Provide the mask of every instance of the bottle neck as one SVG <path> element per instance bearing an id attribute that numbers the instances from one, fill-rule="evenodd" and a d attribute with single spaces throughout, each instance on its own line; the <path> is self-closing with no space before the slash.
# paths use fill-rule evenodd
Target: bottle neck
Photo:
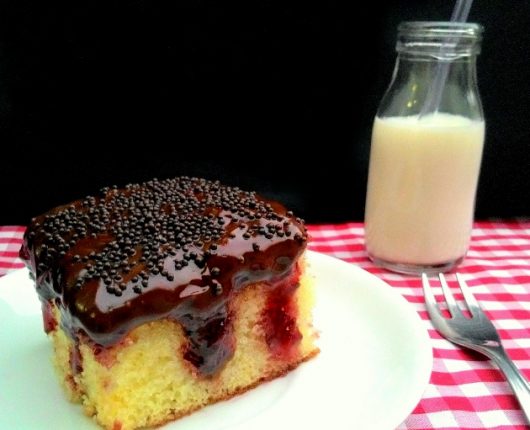
<path id="1" fill-rule="evenodd" d="M 433 83 L 440 79 L 441 71 L 445 76 L 436 111 L 439 112 L 462 116 L 475 120 L 483 120 L 483 113 L 477 84 L 476 71 L 476 56 L 466 56 L 448 61 L 441 61 L 431 56 L 417 55 L 410 55 L 410 53 L 400 53 L 397 58 L 391 83 L 382 100 L 378 112 L 378 116 L 408 116 L 419 115 L 424 112 L 424 107 L 432 95 Z"/>
<path id="2" fill-rule="evenodd" d="M 420 116 L 438 112 L 461 116 L 475 120 L 482 120 L 483 116 L 476 76 L 476 61 L 480 46 L 481 27 L 475 24 L 433 23 L 414 22 L 400 24 L 396 49 L 398 54 L 391 83 L 379 107 L 378 116 Z"/>

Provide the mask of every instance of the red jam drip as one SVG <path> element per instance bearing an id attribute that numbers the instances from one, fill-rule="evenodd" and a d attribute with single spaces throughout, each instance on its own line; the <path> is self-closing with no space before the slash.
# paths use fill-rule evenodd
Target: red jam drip
<path id="1" fill-rule="evenodd" d="M 275 355 L 284 357 L 301 336 L 296 327 L 296 307 L 292 299 L 299 275 L 294 265 L 305 248 L 307 233 L 302 221 L 296 218 L 281 205 L 261 198 L 257 195 L 196 178 L 177 178 L 130 185 L 125 190 L 104 189 L 100 197 L 89 197 L 55 209 L 33 220 L 26 233 L 21 255 L 35 277 L 37 291 L 43 304 L 53 300 L 60 313 L 61 328 L 76 342 L 80 336 L 92 342 L 94 348 L 104 348 L 118 344 L 131 330 L 147 322 L 166 318 L 178 322 L 183 328 L 188 341 L 184 356 L 204 377 L 215 374 L 234 353 L 234 337 L 229 305 L 239 290 L 252 283 L 267 283 L 270 287 L 267 308 L 263 318 L 268 344 Z M 54 330 L 56 322 L 46 304 L 44 309 L 45 331 Z M 81 364 L 75 353 L 70 362 L 74 370 L 79 371 Z"/>
<path id="2" fill-rule="evenodd" d="M 53 331 L 57 328 L 57 322 L 52 310 L 52 305 L 50 301 L 42 301 L 42 310 L 43 322 L 44 330 L 47 334 Z"/>
<path id="3" fill-rule="evenodd" d="M 81 352 L 79 347 L 79 343 L 76 339 L 73 346 L 70 351 L 70 356 L 69 358 L 71 370 L 73 375 L 75 375 L 79 374 L 83 371 L 82 358 Z"/>
<path id="4" fill-rule="evenodd" d="M 266 341 L 272 354 L 276 357 L 282 359 L 289 359 L 296 352 L 295 348 L 302 339 L 302 335 L 297 326 L 298 307 L 295 301 L 295 293 L 298 286 L 298 276 L 294 276 L 286 280 L 280 288 L 276 288 L 269 293 L 263 314 L 261 323 L 264 328 Z"/>

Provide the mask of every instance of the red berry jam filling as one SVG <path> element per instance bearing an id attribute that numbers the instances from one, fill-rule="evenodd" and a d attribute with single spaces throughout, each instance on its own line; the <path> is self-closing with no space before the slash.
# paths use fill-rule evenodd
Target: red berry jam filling
<path id="1" fill-rule="evenodd" d="M 301 340 L 302 336 L 296 323 L 298 315 L 298 308 L 295 298 L 295 293 L 298 286 L 298 276 L 292 276 L 272 290 L 269 294 L 263 314 L 261 323 L 264 328 L 266 341 L 273 355 L 278 358 L 283 359 L 290 359 L 297 349 L 295 349 Z"/>

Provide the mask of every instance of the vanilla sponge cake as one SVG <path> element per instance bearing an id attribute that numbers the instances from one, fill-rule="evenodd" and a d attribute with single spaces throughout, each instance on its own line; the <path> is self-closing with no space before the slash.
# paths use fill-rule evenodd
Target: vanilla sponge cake
<path id="1" fill-rule="evenodd" d="M 303 258 L 307 240 L 307 232 L 301 219 L 295 217 L 280 204 L 242 190 L 199 178 L 179 177 L 104 189 L 99 194 L 61 206 L 33 219 L 26 232 L 20 253 L 34 278 L 43 311 L 44 329 L 53 343 L 55 365 L 69 399 L 82 404 L 85 412 L 106 429 L 125 430 L 161 425 L 212 403 L 232 397 L 268 380 L 281 376 L 318 353 L 310 315 L 313 303 L 312 283 L 305 274 Z"/>

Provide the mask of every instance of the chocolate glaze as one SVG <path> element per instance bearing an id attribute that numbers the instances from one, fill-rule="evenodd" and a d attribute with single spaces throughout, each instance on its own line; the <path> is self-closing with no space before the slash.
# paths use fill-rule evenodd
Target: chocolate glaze
<path id="1" fill-rule="evenodd" d="M 20 254 L 35 278 L 36 288 L 43 305 L 46 332 L 55 328 L 48 307 L 52 301 L 60 310 L 62 327 L 75 341 L 81 336 L 102 347 L 115 345 L 132 329 L 143 323 L 169 317 L 181 324 L 188 339 L 188 344 L 184 356 L 202 375 L 213 375 L 232 356 L 234 348 L 230 305 L 232 296 L 251 282 L 265 282 L 285 306 L 297 286 L 298 274 L 296 263 L 305 246 L 307 234 L 302 220 L 295 218 L 281 204 L 264 199 L 253 193 L 199 178 L 179 177 L 172 179 L 127 185 L 124 189 L 104 188 L 99 195 L 61 206 L 33 219 L 26 232 Z M 272 349 L 286 339 L 275 341 L 275 330 L 281 331 L 280 323 L 289 324 L 288 316 L 273 315 L 265 318 L 268 329 L 267 340 Z M 298 341 L 296 336 L 289 336 L 291 343 Z M 76 358 L 75 369 L 82 368 Z"/>

